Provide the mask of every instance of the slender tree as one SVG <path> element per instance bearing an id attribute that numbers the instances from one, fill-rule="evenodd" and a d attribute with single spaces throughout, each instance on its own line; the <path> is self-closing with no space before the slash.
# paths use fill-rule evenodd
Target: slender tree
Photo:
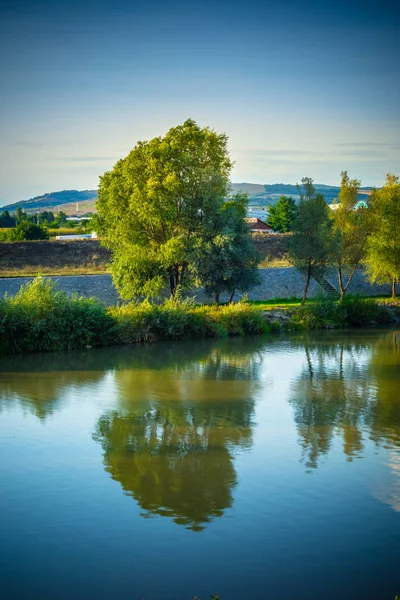
<path id="1" fill-rule="evenodd" d="M 312 178 L 308 177 L 303 177 L 301 180 L 301 184 L 296 184 L 301 200 L 310 200 L 315 197 L 316 193 L 314 183 Z"/>
<path id="2" fill-rule="evenodd" d="M 370 198 L 371 215 L 373 226 L 372 232 L 368 239 L 366 259 L 367 272 L 371 281 L 381 283 L 392 283 L 392 298 L 396 300 L 396 285 L 400 279 L 400 185 L 399 178 L 391 174 L 387 174 L 386 183 L 381 189 L 375 191 Z"/>
<path id="3" fill-rule="evenodd" d="M 227 292 L 230 294 L 230 302 L 232 302 L 236 291 L 246 292 L 261 282 L 258 268 L 259 256 L 255 248 L 248 225 L 244 219 L 246 215 L 248 202 L 247 195 L 238 193 L 225 203 L 215 224 L 216 234 L 212 239 L 200 242 L 195 265 L 197 280 L 208 295 L 214 295 L 218 306 L 221 293 Z"/>
<path id="4" fill-rule="evenodd" d="M 305 275 L 306 279 L 302 303 L 303 305 L 306 300 L 311 277 L 321 276 L 331 262 L 336 252 L 337 238 L 333 228 L 333 221 L 330 214 L 330 210 L 321 194 L 315 194 L 312 179 L 305 178 L 301 181 L 307 185 L 298 206 L 298 212 L 293 225 L 293 235 L 289 242 L 289 259 L 296 268 Z"/>
<path id="5" fill-rule="evenodd" d="M 342 171 L 341 176 L 341 183 L 339 197 L 340 204 L 334 212 L 335 225 L 339 238 L 337 259 L 338 280 L 341 300 L 343 298 L 350 285 L 354 275 L 364 256 L 369 228 L 368 227 L 369 222 L 368 215 L 364 209 L 355 210 L 358 199 L 359 190 L 362 183 L 358 180 L 350 180 L 347 171 Z"/>
<path id="6" fill-rule="evenodd" d="M 17 225 L 23 221 L 24 220 L 26 220 L 26 216 L 27 216 L 24 212 L 21 207 L 18 207 L 16 210 L 16 214 L 15 216 Z"/>
<path id="7" fill-rule="evenodd" d="M 218 134 L 208 128 L 201 128 L 192 120 L 187 120 L 183 125 L 173 128 L 163 137 L 159 137 L 147 142 L 139 142 L 126 158 L 118 161 L 113 170 L 101 176 L 97 205 L 103 242 L 112 251 L 111 271 L 113 279 L 123 298 L 131 298 L 139 295 L 158 296 L 168 285 L 173 296 L 179 286 L 189 286 L 191 271 L 199 241 L 210 237 L 215 228 L 215 223 L 229 189 L 229 176 L 232 164 L 227 151 L 227 136 Z"/>

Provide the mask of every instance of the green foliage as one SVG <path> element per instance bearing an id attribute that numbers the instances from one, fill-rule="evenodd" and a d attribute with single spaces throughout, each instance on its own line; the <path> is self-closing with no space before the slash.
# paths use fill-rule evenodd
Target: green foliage
<path id="1" fill-rule="evenodd" d="M 298 193 L 299 193 L 301 200 L 310 200 L 316 196 L 316 188 L 314 184 L 313 179 L 309 177 L 303 177 L 301 181 L 301 185 L 299 184 L 296 185 Z M 317 195 L 323 195 L 322 193 Z"/>
<path id="2" fill-rule="evenodd" d="M 14 297 L 6 297 L 0 301 L 0 354 L 9 354 L 21 352 L 31 352 L 50 351 L 83 348 L 89 345 L 97 346 L 113 342 L 112 331 L 114 324 L 105 307 L 93 299 L 79 298 L 75 296 L 71 298 L 64 293 L 56 290 L 55 285 L 51 280 L 38 277 L 32 281 L 24 285 Z"/>
<path id="3" fill-rule="evenodd" d="M 358 296 L 347 296 L 339 304 L 343 322 L 345 326 L 352 327 L 357 327 L 374 324 L 387 324 L 393 322 L 393 317 L 386 307 L 379 305 L 375 300 L 371 299 L 362 298 Z"/>
<path id="4" fill-rule="evenodd" d="M 67 216 L 63 211 L 59 211 L 56 216 L 54 223 L 52 223 L 52 227 L 57 227 L 62 228 L 60 227 L 65 227 L 67 223 Z"/>
<path id="5" fill-rule="evenodd" d="M 38 240 L 44 240 L 49 238 L 48 231 L 37 224 L 24 220 L 19 222 L 17 226 L 9 231 L 6 238 L 9 241 Z"/>
<path id="6" fill-rule="evenodd" d="M 62 350 L 114 344 L 125 344 L 167 340 L 208 337 L 224 337 L 228 335 L 258 334 L 268 330 L 262 311 L 243 302 L 220 307 L 212 306 L 197 306 L 192 299 L 180 300 L 179 296 L 168 299 L 162 304 L 152 304 L 148 301 L 107 308 L 94 299 L 69 297 L 63 292 L 58 292 L 52 280 L 37 276 L 32 282 L 26 283 L 14 297 L 6 296 L 0 303 L 0 354 L 5 354 Z"/>
<path id="7" fill-rule="evenodd" d="M 109 313 L 116 323 L 115 332 L 119 343 L 137 343 L 150 341 L 184 339 L 206 337 L 225 337 L 229 335 L 242 335 L 263 333 L 268 330 L 262 312 L 252 306 L 242 303 L 227 305 L 219 307 L 213 306 L 196 306 L 192 300 L 182 300 L 171 298 L 166 300 L 161 304 L 153 304 L 148 301 L 137 303 L 133 302 L 125 305 L 110 308 Z"/>
<path id="8" fill-rule="evenodd" d="M 291 321 L 295 329 L 306 329 L 304 330 L 315 329 L 336 328 L 341 326 L 340 311 L 337 301 L 325 298 L 319 298 L 316 302 L 308 303 L 294 309 L 291 315 Z"/>
<path id="9" fill-rule="evenodd" d="M 305 193 L 299 202 L 297 215 L 293 224 L 293 237 L 288 241 L 289 259 L 294 266 L 307 277 L 303 298 L 303 304 L 306 298 L 311 277 L 322 275 L 327 267 L 333 260 L 337 252 L 338 237 L 333 228 L 333 222 L 327 205 L 322 195 L 314 194 L 312 180 L 304 177 L 302 181 L 305 188 Z"/>
<path id="10" fill-rule="evenodd" d="M 342 298 L 349 287 L 352 279 L 357 268 L 364 257 L 370 221 L 368 211 L 355 209 L 361 184 L 360 180 L 350 180 L 347 171 L 341 172 L 341 185 L 339 195 L 340 204 L 334 213 L 335 228 L 338 235 L 337 255 L 338 277 L 341 296 Z"/>
<path id="11" fill-rule="evenodd" d="M 244 302 L 226 305 L 219 307 L 212 307 L 206 312 L 214 323 L 225 329 L 227 335 L 247 335 L 265 333 L 270 330 L 265 320 L 263 313 L 253 306 Z"/>
<path id="12" fill-rule="evenodd" d="M 400 183 L 398 177 L 388 174 L 385 186 L 373 193 L 369 204 L 371 212 L 372 232 L 368 239 L 366 258 L 367 272 L 372 282 L 387 283 L 392 282 L 392 297 L 396 298 L 396 284 L 400 279 Z"/>
<path id="13" fill-rule="evenodd" d="M 15 226 L 16 222 L 14 217 L 10 215 L 9 210 L 5 210 L 1 213 L 0 218 L 0 228 L 10 228 Z"/>
<path id="14" fill-rule="evenodd" d="M 168 340 L 185 339 L 195 337 L 216 337 L 227 333 L 213 323 L 201 309 L 196 309 L 192 301 L 186 300 L 182 302 L 173 298 L 165 300 L 162 304 L 153 304 L 146 300 L 140 303 L 133 302 L 125 305 L 110 308 L 109 313 L 117 325 L 115 329 L 117 339 L 121 343 L 132 343 L 151 342 L 161 340 Z"/>
<path id="15" fill-rule="evenodd" d="M 197 250 L 193 268 L 199 285 L 203 286 L 207 295 L 215 295 L 217 304 L 221 293 L 228 292 L 233 297 L 234 291 L 246 292 L 259 283 L 260 279 L 258 268 L 259 256 L 252 239 L 249 229 L 245 220 L 247 208 L 247 194 L 236 194 L 229 201 L 225 202 L 215 222 L 216 236 L 209 240 L 199 240 L 199 245 Z"/>
<path id="16" fill-rule="evenodd" d="M 291 315 L 291 323 L 298 329 L 323 329 L 353 327 L 367 326 L 379 324 L 387 324 L 393 322 L 393 317 L 386 307 L 378 305 L 374 300 L 362 298 L 357 296 L 347 296 L 340 302 L 327 298 L 320 298 L 315 302 L 304 305 L 294 309 Z"/>
<path id="17" fill-rule="evenodd" d="M 18 207 L 16 210 L 16 214 L 15 216 L 17 225 L 23 221 L 24 220 L 26 220 L 27 215 L 24 213 L 21 207 Z"/>
<path id="18" fill-rule="evenodd" d="M 173 128 L 163 137 L 159 137 L 147 142 L 139 142 L 126 158 L 119 161 L 111 172 L 107 172 L 101 177 L 97 204 L 99 229 L 103 242 L 113 253 L 110 268 L 115 283 L 123 298 L 128 299 L 142 295 L 158 297 L 168 284 L 172 295 L 179 286 L 190 287 L 191 270 L 199 243 L 214 237 L 215 222 L 221 210 L 229 188 L 229 176 L 232 164 L 227 153 L 227 137 L 216 133 L 208 128 L 201 128 L 192 120 L 187 120 L 183 125 Z"/>
<path id="19" fill-rule="evenodd" d="M 5 296 L 0 302 L 0 354 L 65 350 L 116 344 L 130 344 L 166 340 L 191 339 L 247 335 L 254 335 L 269 332 L 279 332 L 285 329 L 316 329 L 359 326 L 392 322 L 392 315 L 386 307 L 379 306 L 375 301 L 350 296 L 341 302 L 325 299 L 321 299 L 290 311 L 290 320 L 282 322 L 277 319 L 268 322 L 264 315 L 264 311 L 246 301 L 220 306 L 196 305 L 193 299 L 180 300 L 179 293 L 160 304 L 154 304 L 146 300 L 140 303 L 132 302 L 124 305 L 107 308 L 97 300 L 74 296 L 69 298 L 66 293 L 57 291 L 53 281 L 39 276 L 29 283 L 24 285 L 14 297 Z"/>
<path id="20" fill-rule="evenodd" d="M 276 232 L 285 233 L 292 231 L 293 224 L 297 211 L 297 207 L 295 202 L 292 197 L 289 197 L 282 195 L 279 199 L 276 204 L 269 207 L 268 219 L 268 223 Z"/>

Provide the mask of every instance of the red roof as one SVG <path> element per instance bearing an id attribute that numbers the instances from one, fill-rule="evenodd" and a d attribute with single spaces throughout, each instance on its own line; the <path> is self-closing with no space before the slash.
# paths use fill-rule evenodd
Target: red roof
<path id="1" fill-rule="evenodd" d="M 252 231 L 273 231 L 272 227 L 260 219 L 255 217 L 250 217 L 245 219 Z"/>

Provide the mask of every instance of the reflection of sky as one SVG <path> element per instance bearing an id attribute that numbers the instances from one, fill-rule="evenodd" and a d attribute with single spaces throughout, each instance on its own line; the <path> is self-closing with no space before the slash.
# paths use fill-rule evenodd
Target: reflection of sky
<path id="1" fill-rule="evenodd" d="M 395 512 L 400 512 L 400 455 L 398 451 L 397 452 L 392 450 L 388 452 L 388 462 L 389 472 L 378 473 L 373 484 L 373 494 L 381 501 L 392 507 Z"/>
<path id="2" fill-rule="evenodd" d="M 399 68 L 398 5 L 389 1 L 361 0 L 326 2 L 289 0 L 196 2 L 118 2 L 118 9 L 108 0 L 97 2 L 95 11 L 89 1 L 35 2 L 3 2 L 0 23 L 1 98 L 0 205 L 57 189 L 96 188 L 99 176 L 132 148 L 137 140 L 153 138 L 189 117 L 228 134 L 234 165 L 233 180 L 263 183 L 296 182 L 305 174 L 322 183 L 338 184 L 341 169 L 347 168 L 352 176 L 361 178 L 365 185 L 381 184 L 387 171 L 399 172 Z"/>
<path id="3" fill-rule="evenodd" d="M 205 596 L 210 589 L 233 599 L 243 598 L 245 590 L 258 600 L 266 597 L 337 600 L 344 588 L 356 591 L 359 597 L 378 597 L 382 589 L 398 579 L 398 557 L 395 541 L 400 534 L 398 516 L 398 493 L 399 453 L 371 441 L 365 425 L 362 460 L 346 461 L 341 431 L 336 431 L 329 452 L 319 458 L 318 468 L 307 474 L 301 455 L 292 402 L 294 385 L 308 367 L 302 342 L 294 344 L 275 338 L 258 345 L 251 359 L 252 379 L 248 378 L 249 363 L 244 352 L 230 355 L 220 351 L 222 367 L 214 394 L 220 401 L 224 380 L 228 385 L 230 400 L 255 401 L 255 414 L 251 416 L 251 444 L 243 447 L 230 443 L 229 450 L 237 483 L 232 488 L 232 504 L 197 535 L 165 517 L 141 518 L 142 508 L 107 471 L 103 447 L 91 438 L 100 417 L 116 408 L 121 415 L 129 413 L 130 402 L 145 406 L 151 395 L 152 402 L 162 399 L 173 378 L 180 379 L 178 389 L 183 401 L 202 401 L 200 391 L 211 390 L 212 379 L 205 354 L 192 365 L 151 369 L 151 350 L 147 367 L 142 364 L 136 373 L 110 368 L 106 371 L 88 371 L 88 382 L 76 383 L 76 372 L 64 373 L 65 388 L 59 388 L 53 409 L 45 419 L 35 417 L 35 403 L 28 403 L 28 387 L 3 402 L 0 417 L 0 477 L 2 482 L 0 512 L 6 514 L 0 551 L 0 570 L 7 563 L 6 582 L 24 598 L 77 598 L 144 597 L 165 598 L 165 590 L 174 590 L 174 597 Z M 373 340 L 357 354 L 361 373 L 367 374 Z M 335 372 L 334 355 L 323 354 L 325 374 Z M 346 378 L 352 378 L 350 355 L 345 352 Z M 140 348 L 125 352 L 128 357 L 145 351 Z M 159 349 L 179 348 L 167 343 Z M 308 594 L 312 580 L 314 596 Z M 4 377 L 0 372 L 0 390 Z M 31 373 L 32 382 L 39 373 Z"/>

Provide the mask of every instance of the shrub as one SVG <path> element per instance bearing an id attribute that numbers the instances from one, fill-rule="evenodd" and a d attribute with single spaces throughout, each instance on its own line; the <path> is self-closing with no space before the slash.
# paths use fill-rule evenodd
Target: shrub
<path id="1" fill-rule="evenodd" d="M 34 223 L 26 221 L 23 221 L 15 227 L 9 230 L 6 239 L 10 241 L 39 240 L 44 240 L 49 239 L 49 236 L 47 230 L 40 226 Z"/>
<path id="2" fill-rule="evenodd" d="M 386 307 L 379 305 L 375 300 L 362 298 L 358 296 L 345 296 L 340 305 L 343 322 L 344 322 L 346 326 L 355 326 L 353 327 L 375 324 L 386 324 L 392 322 L 393 319 L 391 314 Z"/>
<path id="3" fill-rule="evenodd" d="M 243 335 L 258 334 L 268 332 L 269 328 L 265 320 L 263 313 L 259 309 L 244 302 L 240 302 L 236 304 L 230 304 L 219 307 L 210 307 L 210 317 L 217 323 L 225 329 L 228 335 Z"/>
<path id="4" fill-rule="evenodd" d="M 116 335 L 121 343 L 134 343 L 146 341 L 171 340 L 204 337 L 223 337 L 229 335 L 236 335 L 255 334 L 268 331 L 262 312 L 256 308 L 242 303 L 218 307 L 214 306 L 196 306 L 192 300 L 167 299 L 163 304 L 157 305 L 146 301 L 139 303 L 132 303 L 117 307 L 110 307 L 109 312 L 116 324 L 115 329 Z"/>
<path id="5" fill-rule="evenodd" d="M 378 305 L 373 299 L 366 299 L 356 296 L 347 296 L 340 302 L 327 298 L 318 299 L 317 301 L 294 309 L 291 316 L 291 320 L 295 328 L 304 329 L 315 329 L 368 326 L 374 324 L 386 324 L 392 322 L 393 318 L 390 312 L 386 307 Z"/>
<path id="6" fill-rule="evenodd" d="M 291 315 L 291 322 L 294 326 L 294 328 L 303 329 L 312 329 L 335 328 L 341 326 L 340 310 L 338 304 L 335 300 L 321 298 L 312 303 L 308 303 L 304 305 L 294 309 Z"/>
<path id="7" fill-rule="evenodd" d="M 104 307 L 97 301 L 92 299 L 73 297 L 68 297 L 66 293 L 57 291 L 53 282 L 49 279 L 38 277 L 31 282 L 22 286 L 18 293 L 13 297 L 6 296 L 0 303 L 0 354 L 8 354 L 21 352 L 62 350 L 109 344 L 115 340 L 114 323 Z"/>

